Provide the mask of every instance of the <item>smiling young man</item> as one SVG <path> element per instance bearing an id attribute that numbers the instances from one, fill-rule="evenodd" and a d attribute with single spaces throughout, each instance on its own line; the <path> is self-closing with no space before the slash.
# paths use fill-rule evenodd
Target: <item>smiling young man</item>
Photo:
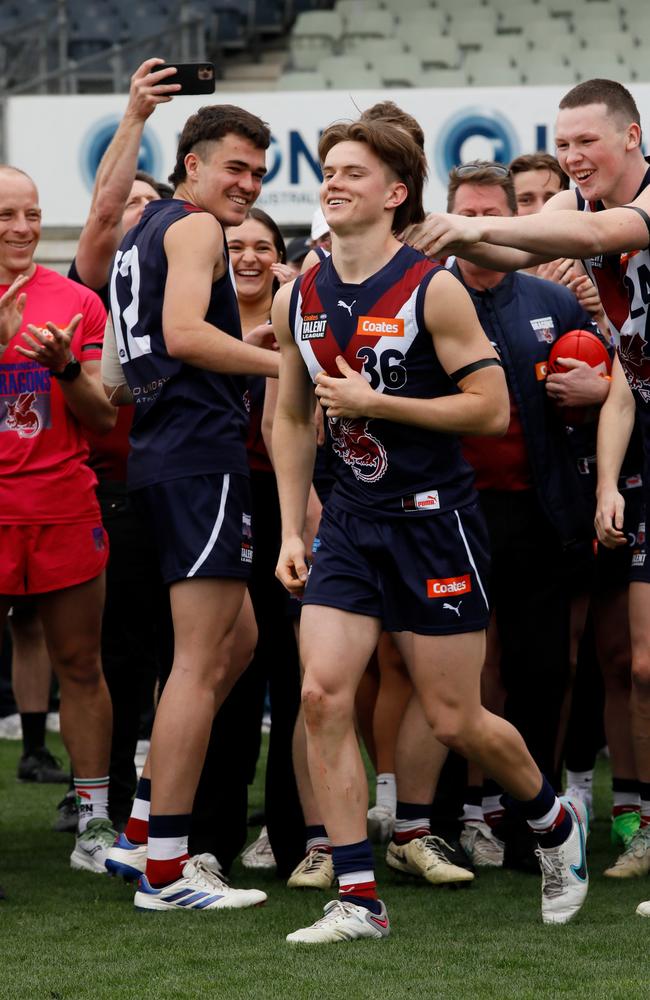
<path id="1" fill-rule="evenodd" d="M 600 542 L 612 548 L 629 543 L 624 528 L 625 501 L 620 484 L 621 469 L 637 415 L 643 435 L 646 467 L 650 458 L 650 350 L 648 324 L 650 297 L 650 168 L 642 152 L 640 114 L 630 91 L 613 80 L 592 79 L 576 86 L 561 101 L 555 134 L 559 162 L 578 187 L 551 199 L 541 214 L 523 219 L 488 219 L 459 221 L 445 215 L 428 218 L 425 231 L 412 232 L 409 238 L 434 253 L 451 244 L 463 256 L 511 269 L 540 262 L 560 254 L 581 258 L 598 289 L 617 347 L 610 394 L 601 411 L 598 436 L 598 481 L 596 526 Z M 630 577 L 629 607 L 632 648 L 632 725 L 641 802 L 641 826 L 610 873 L 616 877 L 648 874 L 650 867 L 650 568 L 643 543 L 636 546 Z M 643 536 L 650 511 L 650 491 L 646 482 L 644 490 Z M 643 903 L 637 912 L 650 916 L 650 903 Z"/>
<path id="2" fill-rule="evenodd" d="M 366 831 L 367 787 L 354 724 L 354 693 L 383 627 L 394 634 L 436 738 L 476 761 L 506 787 L 542 836 L 545 885 L 542 914 L 546 922 L 565 922 L 578 911 L 587 889 L 583 831 L 570 806 L 565 809 L 541 775 L 515 728 L 480 707 L 480 675 L 485 653 L 487 544 L 470 471 L 460 452 L 459 433 L 504 434 L 509 419 L 507 389 L 499 361 L 481 329 L 467 293 L 450 273 L 399 243 L 394 234 L 423 216 L 421 200 L 426 167 L 423 151 L 408 133 L 383 121 L 330 126 L 321 137 L 319 152 L 323 166 L 322 207 L 333 234 L 332 255 L 278 293 L 272 321 L 281 346 L 281 377 L 273 440 L 283 519 L 283 541 L 277 572 L 290 593 L 303 594 L 301 652 L 305 667 L 303 694 L 310 772 L 318 805 L 333 847 L 333 863 L 341 894 L 314 925 L 288 935 L 291 942 L 323 943 L 362 938 L 384 938 L 389 932 L 388 915 L 376 892 L 373 857 Z M 337 483 L 323 511 L 318 548 L 308 575 L 302 536 L 313 463 L 312 384 L 328 418 L 329 439 L 337 464 Z M 429 814 L 416 804 L 408 818 L 410 835 Z M 569 862 L 580 872 L 570 884 Z"/>
<path id="3" fill-rule="evenodd" d="M 124 836 L 117 841 L 109 860 L 108 869 L 132 877 L 145 868 L 134 903 L 141 909 L 218 909 L 256 905 L 267 897 L 256 890 L 234 890 L 219 878 L 216 862 L 210 854 L 188 859 L 187 843 L 192 805 L 214 715 L 255 648 L 256 630 L 246 586 L 250 568 L 250 508 L 245 440 L 247 425 L 242 374 L 277 375 L 278 360 L 274 353 L 242 342 L 236 295 L 230 274 L 222 224 L 239 226 L 260 192 L 270 134 L 265 123 L 242 109 L 228 105 L 205 107 L 187 121 L 179 141 L 176 166 L 170 178 L 175 188 L 173 199 L 149 203 L 139 223 L 124 238 L 114 262 L 110 291 L 117 352 L 103 379 L 113 401 L 134 400 L 135 410 L 129 461 L 129 486 L 135 502 L 154 529 L 163 578 L 170 588 L 175 647 L 173 668 L 159 703 L 153 731 L 151 751 Z"/>

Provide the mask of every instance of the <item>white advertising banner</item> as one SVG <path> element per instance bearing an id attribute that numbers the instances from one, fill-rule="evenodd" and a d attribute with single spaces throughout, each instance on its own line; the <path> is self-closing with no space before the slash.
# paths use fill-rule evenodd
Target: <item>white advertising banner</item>
<path id="1" fill-rule="evenodd" d="M 477 88 L 428 90 L 418 89 L 349 92 L 337 91 L 218 94 L 219 103 L 239 104 L 269 122 L 274 138 L 267 157 L 268 173 L 259 203 L 280 225 L 307 226 L 318 201 L 320 176 L 317 159 L 319 133 L 334 120 L 356 118 L 360 110 L 388 97 L 417 118 L 425 130 L 430 173 L 426 196 L 427 208 L 444 207 L 447 171 L 454 165 L 477 157 L 507 162 L 516 155 L 542 150 L 553 152 L 553 127 L 558 103 L 568 87 Z M 81 226 L 86 219 L 95 170 L 126 106 L 126 95 L 97 95 L 89 96 L 25 96 L 7 100 L 6 146 L 10 163 L 27 171 L 39 186 L 45 226 Z M 163 180 L 173 168 L 177 138 L 185 121 L 207 99 L 186 96 L 157 108 L 145 127 L 139 166 Z M 650 102 L 650 84 L 636 84 L 631 88 L 647 123 L 645 110 Z"/>

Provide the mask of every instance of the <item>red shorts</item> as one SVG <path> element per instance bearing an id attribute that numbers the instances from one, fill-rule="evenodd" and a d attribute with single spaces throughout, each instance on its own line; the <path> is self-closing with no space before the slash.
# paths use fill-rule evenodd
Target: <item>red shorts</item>
<path id="1" fill-rule="evenodd" d="M 26 525 L 0 525 L 0 594 L 9 596 L 39 594 L 64 589 L 90 580 L 100 575 L 108 561 L 108 538 L 103 527 L 95 522 L 78 524 Z"/>

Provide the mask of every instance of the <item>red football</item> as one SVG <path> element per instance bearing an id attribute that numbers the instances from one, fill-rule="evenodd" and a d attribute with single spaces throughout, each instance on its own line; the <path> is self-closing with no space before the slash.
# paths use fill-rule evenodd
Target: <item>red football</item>
<path id="1" fill-rule="evenodd" d="M 608 351 L 602 340 L 589 330 L 575 329 L 563 334 L 552 346 L 548 356 L 547 369 L 548 374 L 565 372 L 569 370 L 557 362 L 557 357 L 571 358 L 585 362 L 605 376 L 611 374 L 612 362 Z M 564 422 L 569 425 L 576 425 L 596 418 L 597 410 L 592 407 L 558 407 L 560 413 Z"/>
<path id="2" fill-rule="evenodd" d="M 610 356 L 604 342 L 591 332 L 581 329 L 575 329 L 564 334 L 552 345 L 548 358 L 548 373 L 554 373 L 563 372 L 569 370 L 557 364 L 557 357 L 571 358 L 587 362 L 592 368 L 598 368 L 602 365 L 602 375 L 610 374 L 612 365 Z"/>

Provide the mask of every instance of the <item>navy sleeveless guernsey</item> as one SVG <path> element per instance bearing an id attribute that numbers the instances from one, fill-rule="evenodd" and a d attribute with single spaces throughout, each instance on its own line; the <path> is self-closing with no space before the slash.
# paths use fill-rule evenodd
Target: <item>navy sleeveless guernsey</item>
<path id="1" fill-rule="evenodd" d="M 584 260 L 585 269 L 598 289 L 605 313 L 612 328 L 619 358 L 630 387 L 643 411 L 650 411 L 650 251 L 646 249 L 622 254 L 608 254 Z M 592 212 L 604 210 L 603 202 L 587 202 L 577 190 L 578 210 Z M 650 171 L 649 167 L 633 200 L 650 185 Z"/>
<path id="2" fill-rule="evenodd" d="M 167 261 L 163 245 L 164 235 L 170 226 L 200 209 L 193 205 L 174 199 L 149 203 L 138 225 L 128 232 L 115 256 L 110 283 L 111 309 L 119 357 L 134 398 L 135 408 L 128 472 L 129 488 L 134 489 L 173 479 L 202 474 L 229 473 L 248 475 L 245 441 L 249 421 L 244 403 L 245 378 L 197 368 L 168 355 L 162 329 L 163 298 L 167 274 Z M 229 265 L 224 276 L 213 284 L 205 321 L 241 341 L 240 319 L 234 283 Z"/>
<path id="3" fill-rule="evenodd" d="M 431 336 L 424 324 L 424 299 L 427 287 L 441 267 L 404 245 L 382 269 L 359 285 L 342 283 L 329 256 L 295 280 L 290 305 L 290 328 L 312 380 L 321 372 L 342 377 L 334 359 L 341 354 L 352 368 L 363 373 L 374 390 L 393 396 L 435 398 L 459 392 L 438 361 Z M 365 517 L 429 515 L 458 508 L 476 500 L 472 470 L 463 457 L 458 436 L 382 419 L 329 418 L 328 441 L 334 455 L 337 479 L 330 502 Z"/>
<path id="4" fill-rule="evenodd" d="M 645 250 L 619 254 L 607 254 L 583 260 L 584 267 L 598 290 L 604 310 L 613 333 L 616 350 L 628 383 L 635 397 L 646 459 L 650 456 L 650 310 L 650 251 Z M 633 467 L 641 468 L 636 426 L 621 472 L 630 475 Z M 605 207 L 601 201 L 589 202 L 576 190 L 578 209 L 587 212 L 604 211 Z M 649 166 L 633 201 L 650 185 L 650 170 Z M 646 485 L 646 495 L 650 500 L 650 489 Z M 646 468 L 644 479 L 648 477 L 650 469 Z"/>

